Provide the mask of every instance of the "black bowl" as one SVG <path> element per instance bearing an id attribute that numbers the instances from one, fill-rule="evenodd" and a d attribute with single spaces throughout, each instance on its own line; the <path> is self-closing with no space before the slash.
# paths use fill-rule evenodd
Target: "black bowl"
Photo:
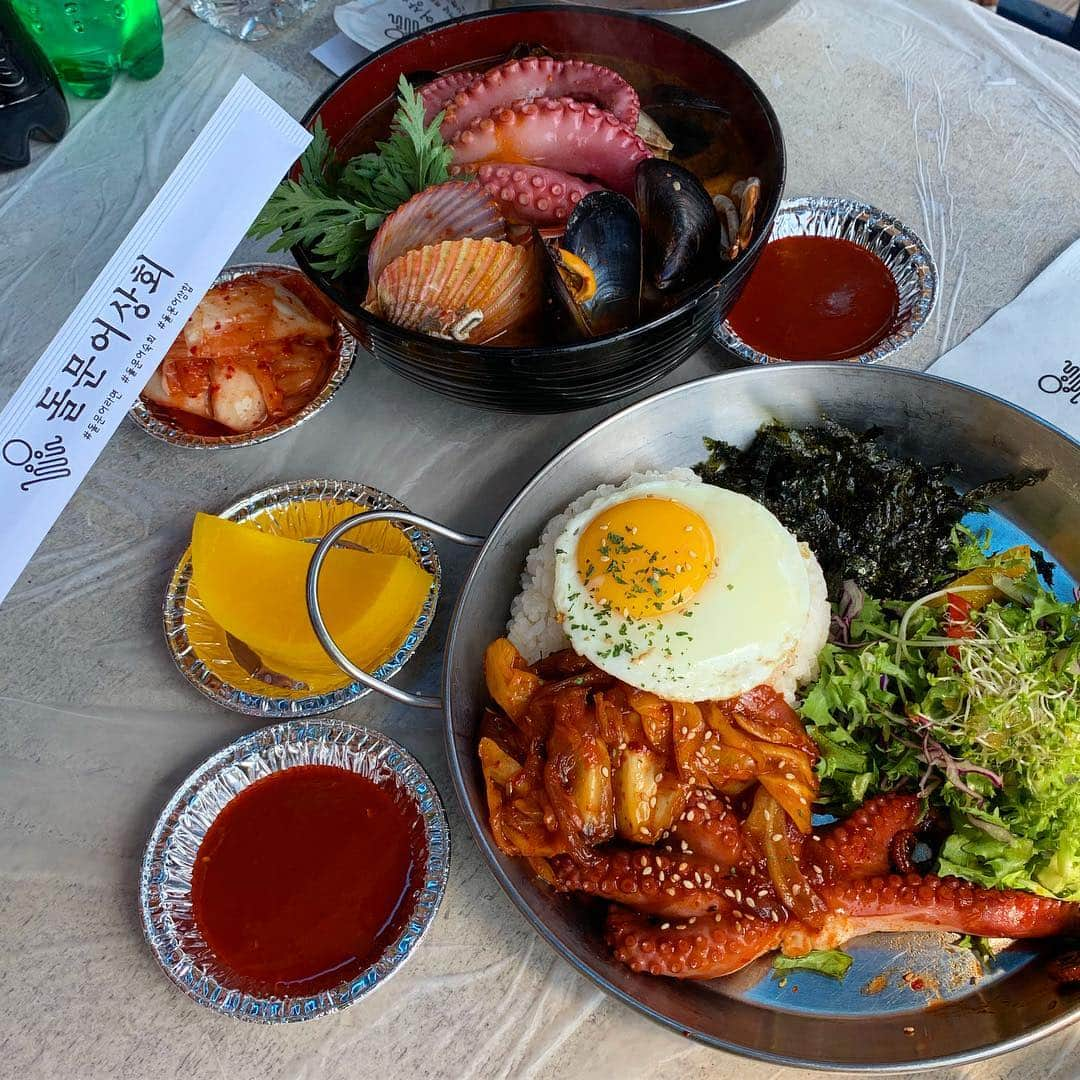
<path id="1" fill-rule="evenodd" d="M 521 42 L 540 43 L 559 55 L 590 54 L 612 57 L 611 66 L 642 64 L 665 71 L 670 78 L 728 106 L 763 185 L 753 243 L 718 280 L 708 280 L 688 291 L 670 311 L 632 329 L 579 343 L 528 347 L 503 347 L 460 344 L 401 329 L 363 310 L 361 294 L 313 268 L 307 253 L 298 245 L 291 250 L 300 268 L 338 307 L 341 319 L 369 351 L 407 379 L 465 403 L 491 409 L 538 413 L 567 411 L 610 402 L 641 389 L 677 367 L 700 346 L 729 311 L 766 242 L 783 193 L 786 155 L 778 121 L 762 90 L 737 64 L 707 43 L 680 29 L 640 16 L 597 9 L 549 5 L 468 15 L 400 40 L 357 65 L 317 100 L 302 120 L 307 127 L 321 120 L 334 145 L 349 144 L 369 116 L 392 99 L 400 73 L 491 66 Z"/>

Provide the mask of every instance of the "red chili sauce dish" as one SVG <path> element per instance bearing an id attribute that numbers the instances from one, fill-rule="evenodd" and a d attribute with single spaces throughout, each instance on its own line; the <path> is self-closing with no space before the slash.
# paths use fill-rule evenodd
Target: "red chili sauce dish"
<path id="1" fill-rule="evenodd" d="M 195 924 L 229 983 L 257 996 L 317 994 L 355 977 L 373 962 L 402 930 L 411 910 L 410 898 L 420 886 L 427 853 L 422 820 L 416 809 L 367 778 L 339 766 L 294 766 L 253 783 L 225 805 L 207 832 L 198 850 L 192 880 L 192 907 Z"/>
<path id="2" fill-rule="evenodd" d="M 848 240 L 824 236 L 788 236 L 768 243 L 727 319 L 732 329 L 750 347 L 769 356 L 789 360 L 829 360 L 849 358 L 868 352 L 894 329 L 899 309 L 899 293 L 890 270 L 876 255 Z"/>

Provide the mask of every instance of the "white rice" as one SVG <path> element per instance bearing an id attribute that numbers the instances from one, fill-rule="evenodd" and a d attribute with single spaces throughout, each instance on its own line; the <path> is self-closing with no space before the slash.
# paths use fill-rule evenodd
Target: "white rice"
<path id="1" fill-rule="evenodd" d="M 667 471 L 651 471 L 631 474 L 623 483 L 602 485 L 578 497 L 560 514 L 549 521 L 542 531 L 539 542 L 528 554 L 521 580 L 521 591 L 512 602 L 506 636 L 529 664 L 533 663 L 545 656 L 568 647 L 570 643 L 557 619 L 553 602 L 556 542 L 572 518 L 586 510 L 596 499 L 648 481 L 672 481 L 700 483 L 700 478 L 689 468 L 680 467 Z"/>

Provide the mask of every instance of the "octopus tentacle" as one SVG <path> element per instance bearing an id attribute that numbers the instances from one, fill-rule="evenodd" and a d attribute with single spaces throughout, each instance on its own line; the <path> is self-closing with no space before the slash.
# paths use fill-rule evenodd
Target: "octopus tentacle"
<path id="1" fill-rule="evenodd" d="M 610 113 L 594 105 L 585 104 L 566 98 L 542 98 L 531 102 L 518 102 L 487 117 L 478 117 L 452 140 L 453 164 L 460 166 L 502 162 L 528 162 L 536 166 L 590 176 L 603 185 L 630 196 L 633 192 L 635 170 L 639 161 L 651 156 L 649 149 L 635 133 Z"/>
<path id="2" fill-rule="evenodd" d="M 722 871 L 715 865 L 704 860 L 667 852 L 614 848 L 595 852 L 597 861 L 585 867 L 567 856 L 558 856 L 550 860 L 556 890 L 566 892 L 580 892 L 608 899 L 648 913 L 678 917 L 701 915 L 715 911 L 728 901 L 723 891 L 727 883 Z"/>
<path id="3" fill-rule="evenodd" d="M 493 162 L 480 165 L 475 171 L 478 180 L 495 200 L 504 217 L 512 223 L 547 227 L 562 226 L 576 205 L 584 195 L 601 189 L 600 185 L 583 180 L 564 171 L 523 164 Z M 474 171 L 465 166 L 452 166 L 451 174 L 458 175 Z"/>
<path id="4" fill-rule="evenodd" d="M 825 885 L 821 891 L 837 925 L 832 932 L 842 932 L 847 937 L 878 931 L 942 930 L 979 936 L 1017 938 L 1046 937 L 1080 931 L 1080 904 L 1017 890 L 984 888 L 960 878 L 910 874 L 881 876 Z"/>
<path id="5" fill-rule="evenodd" d="M 733 973 L 762 955 L 777 948 L 783 938 L 785 922 L 782 907 L 773 919 L 771 913 L 765 917 L 743 910 L 732 904 L 713 914 L 690 919 L 681 924 L 658 923 L 637 913 L 614 907 L 609 912 L 605 937 L 616 958 L 636 972 L 690 979 L 712 979 Z"/>
<path id="6" fill-rule="evenodd" d="M 481 77 L 480 72 L 470 71 L 462 71 L 448 74 L 435 79 L 423 86 L 419 91 L 419 95 L 424 105 L 424 124 L 430 124 L 439 112 L 444 110 L 458 93 Z"/>
<path id="7" fill-rule="evenodd" d="M 471 83 L 459 88 L 446 103 L 446 115 L 441 127 L 443 138 L 448 141 L 467 128 L 474 120 L 488 116 L 516 101 L 564 97 L 600 106 L 633 130 L 637 123 L 639 112 L 638 94 L 627 81 L 609 69 L 581 60 L 560 60 L 550 57 L 526 57 L 509 61 L 475 78 Z"/>
<path id="8" fill-rule="evenodd" d="M 687 801 L 687 807 L 671 829 L 671 836 L 686 853 L 699 856 L 718 866 L 726 873 L 753 857 L 746 842 L 740 822 L 727 799 L 711 791 L 697 790 Z"/>
<path id="9" fill-rule="evenodd" d="M 913 795 L 886 795 L 870 799 L 846 819 L 820 830 L 820 838 L 807 841 L 804 861 L 818 868 L 824 868 L 824 876 L 839 879 L 858 879 L 888 874 L 892 868 L 890 852 L 894 837 L 912 831 L 920 821 L 922 810 L 920 799 Z"/>

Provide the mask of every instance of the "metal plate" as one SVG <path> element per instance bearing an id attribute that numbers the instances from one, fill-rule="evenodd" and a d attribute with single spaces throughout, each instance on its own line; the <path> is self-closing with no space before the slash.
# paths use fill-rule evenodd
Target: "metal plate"
<path id="1" fill-rule="evenodd" d="M 870 205 L 852 200 L 821 195 L 785 199 L 781 203 L 768 241 L 794 236 L 818 236 L 845 239 L 869 251 L 883 263 L 892 275 L 899 299 L 898 315 L 891 332 L 868 352 L 846 358 L 842 362 L 874 363 L 881 360 L 908 343 L 927 321 L 936 303 L 938 288 L 937 269 L 930 251 L 914 231 L 894 217 Z M 788 363 L 785 358 L 771 356 L 750 347 L 733 329 L 726 319 L 717 327 L 716 340 L 744 361 L 759 364 Z"/>
<path id="2" fill-rule="evenodd" d="M 335 331 L 335 361 L 320 392 L 300 410 L 276 423 L 247 432 L 224 435 L 200 435 L 184 430 L 140 396 L 129 411 L 129 417 L 148 434 L 170 444 L 187 448 L 209 450 L 252 445 L 264 442 L 293 429 L 313 416 L 327 405 L 349 374 L 358 346 L 357 341 L 340 320 L 333 316 L 327 304 L 323 313 L 332 323 Z M 256 274 L 263 271 L 292 272 L 307 285 L 303 275 L 297 268 L 283 264 L 249 263 L 229 266 L 215 277 L 214 286 L 250 274 Z"/>
<path id="3" fill-rule="evenodd" d="M 406 750 L 382 733 L 336 720 L 285 723 L 248 734 L 207 760 L 186 779 L 161 813 L 150 836 L 140 875 L 140 911 L 145 935 L 157 961 L 172 981 L 197 1003 L 238 1019 L 264 1023 L 298 1022 L 340 1011 L 384 984 L 406 962 L 434 918 L 442 898 L 449 873 L 450 837 L 441 798 L 424 769 Z M 368 968 L 353 978 L 319 994 L 299 996 L 256 996 L 230 985 L 230 974 L 221 968 L 203 940 L 192 917 L 191 872 L 202 839 L 220 811 L 240 791 L 263 777 L 300 765 L 331 765 L 357 772 L 413 807 L 421 820 L 427 852 L 419 884 L 406 902 L 409 906 L 403 929 Z"/>
<path id="4" fill-rule="evenodd" d="M 163 624 L 169 652 L 181 673 L 202 693 L 216 703 L 237 712 L 266 719 L 313 716 L 326 713 L 359 699 L 371 690 L 344 675 L 312 685 L 258 675 L 243 666 L 224 633 L 191 590 L 192 565 L 190 547 L 182 554 L 170 578 L 163 604 Z M 289 482 L 252 493 L 220 512 L 219 516 L 238 522 L 255 520 L 267 531 L 293 536 L 298 532 L 289 519 L 303 507 L 307 516 L 318 511 L 308 539 L 319 540 L 333 525 L 359 509 L 408 511 L 404 504 L 380 490 L 361 483 L 324 479 Z M 381 679 L 391 678 L 407 663 L 421 643 L 435 615 L 441 584 L 441 565 L 430 534 L 413 527 L 401 529 L 420 566 L 433 576 L 432 585 L 416 622 L 396 653 L 372 674 Z"/>
<path id="5" fill-rule="evenodd" d="M 631 472 L 690 465 L 704 457 L 701 438 L 709 434 L 743 446 L 769 418 L 805 427 L 824 415 L 860 431 L 875 425 L 895 452 L 931 463 L 954 461 L 965 484 L 1029 468 L 1050 468 L 1044 483 L 1007 496 L 995 509 L 1047 551 L 1073 579 L 1080 577 L 1080 445 L 1009 404 L 944 380 L 903 370 L 847 364 L 793 364 L 744 369 L 676 387 L 633 406 L 597 426 L 557 455 L 526 487 L 495 526 L 460 595 L 449 634 L 444 670 L 445 730 L 451 769 L 471 830 L 498 880 L 529 921 L 571 964 L 615 997 L 662 1024 L 702 1042 L 769 1062 L 831 1070 L 889 1072 L 969 1062 L 1024 1045 L 1080 1017 L 1080 994 L 1055 988 L 1034 945 L 1007 951 L 996 973 L 973 986 L 944 954 L 939 935 L 865 937 L 849 946 L 858 966 L 842 985 L 805 972 L 781 987 L 768 979 L 769 962 L 761 961 L 730 979 L 696 983 L 636 975 L 613 960 L 581 902 L 551 893 L 522 863 L 498 853 L 489 836 L 483 780 L 476 754 L 477 729 L 486 700 L 481 661 L 488 642 L 503 633 L 525 556 L 546 523 L 580 494 L 602 483 L 617 483 Z M 898 984 L 907 972 L 940 984 L 940 1001 L 927 1008 L 928 994 Z M 884 973 L 886 982 L 879 994 L 871 980 Z"/>

